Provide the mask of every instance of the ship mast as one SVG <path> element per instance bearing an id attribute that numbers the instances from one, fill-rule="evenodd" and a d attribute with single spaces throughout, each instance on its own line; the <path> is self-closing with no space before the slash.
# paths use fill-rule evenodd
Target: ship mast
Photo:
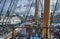
<path id="1" fill-rule="evenodd" d="M 38 12 L 38 0 L 36 0 L 35 5 L 35 11 L 34 18 L 34 22 L 37 22 L 37 18 Z"/>
<path id="2" fill-rule="evenodd" d="M 50 0 L 44 0 L 44 13 L 43 17 L 44 15 L 43 22 L 43 28 L 42 35 L 43 39 L 47 39 L 46 38 L 50 39 L 50 31 L 49 30 L 51 29 L 48 29 L 50 25 Z M 38 9 L 38 0 L 36 0 L 35 12 L 34 17 L 34 22 L 38 23 L 37 22 Z"/>
<path id="3" fill-rule="evenodd" d="M 42 37 L 44 39 L 50 39 L 50 28 L 49 30 L 50 22 L 50 0 L 44 0 L 44 13 L 43 22 L 43 26 Z"/>

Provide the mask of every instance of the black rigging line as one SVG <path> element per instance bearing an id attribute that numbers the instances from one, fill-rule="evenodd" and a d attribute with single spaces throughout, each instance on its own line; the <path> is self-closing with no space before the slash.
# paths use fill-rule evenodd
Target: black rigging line
<path id="1" fill-rule="evenodd" d="M 8 15 L 4 15 L 6 16 L 5 17 L 3 19 L 2 26 L 4 22 L 4 21 L 6 17 L 7 16 L 8 17 L 10 17 L 9 16 L 10 14 L 9 8 L 10 10 L 11 5 L 13 2 L 13 0 L 11 0 L 11 1 L 6 14 Z M 9 18 L 8 18 L 7 19 L 6 21 L 7 23 L 7 21 Z M 6 24 L 5 22 L 5 25 L 6 25 Z M 5 27 L 7 26 L 5 26 L 3 26 Z"/>
<path id="2" fill-rule="evenodd" d="M 56 7 L 57 9 L 58 0 L 57 0 L 55 6 L 53 13 L 55 13 Z"/>
<path id="3" fill-rule="evenodd" d="M 15 1 L 13 8 L 11 11 L 14 13 L 16 13 L 14 10 L 17 8 L 19 8 L 20 6 L 17 7 L 17 3 L 18 3 L 19 0 L 16 1 L 16 0 Z"/>
<path id="4" fill-rule="evenodd" d="M 55 6 L 54 10 L 52 14 L 53 16 L 52 17 L 54 21 L 54 15 L 57 7 L 58 1 L 59 0 L 57 0 Z"/>
<path id="5" fill-rule="evenodd" d="M 6 14 L 7 14 L 7 15 L 5 15 L 4 19 L 3 17 L 3 21 L 2 26 L 4 22 L 4 21 L 6 17 L 6 16 L 8 17 L 6 20 L 7 23 L 7 20 L 9 19 L 11 10 L 14 4 L 14 1 L 12 0 L 11 1 Z M 6 23 L 5 22 L 6 27 L 5 25 L 3 28 L 5 28 L 7 29 L 7 25 L 6 24 Z M 8 32 L 6 29 L 7 34 Z M 12 3 L 13 3 L 13 4 L 12 5 Z M 9 22 L 9 24 L 10 24 L 10 23 Z"/>
<path id="6" fill-rule="evenodd" d="M 2 7 L 0 14 L 2 14 L 2 12 L 4 8 L 6 0 L 5 0 Z"/>
<path id="7" fill-rule="evenodd" d="M 14 0 L 11 0 L 8 10 L 9 10 L 13 1 Z"/>
<path id="8" fill-rule="evenodd" d="M 9 12 L 10 13 L 12 9 L 14 4 L 14 0 L 11 0 L 11 1 L 6 14 Z"/>
<path id="9" fill-rule="evenodd" d="M 6 21 L 6 23 L 9 18 L 10 16 L 10 11 L 9 10 L 13 1 L 14 0 L 11 0 L 9 7 L 5 16 L 6 17 L 7 16 L 8 17 Z"/>
<path id="10" fill-rule="evenodd" d="M 10 13 L 11 12 L 15 2 L 15 0 L 13 0 L 13 3 L 10 9 Z"/>
<path id="11" fill-rule="evenodd" d="M 10 15 L 11 10 L 14 4 L 14 2 L 15 1 L 11 0 L 9 7 L 5 16 L 6 18 L 6 16 L 9 17 Z M 7 19 L 8 19 L 8 18 L 7 17 Z M 7 21 L 7 20 L 6 19 L 6 21 Z"/>
<path id="12" fill-rule="evenodd" d="M 1 20 L 1 16 L 5 5 L 6 0 L 4 0 L 4 1 L 0 14 L 0 18 Z"/>
<path id="13" fill-rule="evenodd" d="M 7 23 L 7 20 L 10 21 L 10 20 L 8 20 L 9 19 L 11 11 L 12 11 L 12 8 L 14 8 L 14 4 L 16 4 L 15 1 L 17 0 L 11 0 L 10 6 L 10 10 L 8 9 L 10 11 L 6 12 L 9 14 L 7 19 L 6 21 Z M 8 23 L 10 24 L 10 22 Z M 11 6 L 11 4 L 12 4 L 12 5 Z M 9 25 L 9 26 L 10 26 L 11 25 Z"/>
<path id="14" fill-rule="evenodd" d="M 1 20 L 1 16 L 5 5 L 6 0 L 4 0 L 4 1 L 0 14 L 0 18 Z M 3 22 L 2 23 L 3 25 Z M 4 28 L 4 27 L 3 26 L 3 28 Z"/>
<path id="15" fill-rule="evenodd" d="M 10 16 L 10 12 L 12 11 L 11 8 L 12 10 L 15 0 L 14 1 L 12 0 L 11 1 L 11 2 L 8 9 L 6 14 L 7 14 L 8 18 L 7 17 L 6 23 L 7 21 L 8 20 Z M 6 15 L 4 16 L 6 17 Z"/>
<path id="16" fill-rule="evenodd" d="M 28 15 L 31 9 L 31 8 L 33 1 L 32 2 L 28 11 L 26 16 L 25 21 L 26 21 Z"/>
<path id="17" fill-rule="evenodd" d="M 1 16 L 5 5 L 6 0 L 4 0 L 4 1 L 0 14 L 0 18 L 1 20 Z M 2 22 L 2 24 L 3 24 L 3 23 Z"/>
<path id="18" fill-rule="evenodd" d="M 17 4 L 19 0 L 15 1 L 17 0 L 15 0 L 14 6 L 13 7 L 12 12 L 15 13 L 15 10 L 17 6 Z"/>
<path id="19" fill-rule="evenodd" d="M 31 9 L 32 3 L 34 2 L 32 2 L 30 6 L 30 7 L 29 11 L 28 11 L 26 16 L 28 16 L 29 13 Z"/>
<path id="20" fill-rule="evenodd" d="M 10 15 L 10 14 L 15 3 L 15 0 L 11 0 L 10 6 L 9 7 L 7 11 L 8 18 L 7 19 L 9 19 Z M 6 20 L 6 21 L 7 21 L 8 20 Z"/>
<path id="21" fill-rule="evenodd" d="M 25 13 L 27 13 L 27 10 L 28 12 L 30 7 L 28 8 L 26 7 Z M 27 6 L 29 3 L 30 6 L 30 1 L 28 4 L 27 2 Z M 23 14 L 25 15 L 27 14 Z M 26 17 L 27 16 L 25 16 L 25 17 Z"/>
<path id="22" fill-rule="evenodd" d="M 11 1 L 11 2 L 9 6 L 6 14 L 9 14 L 9 10 L 11 6 L 12 0 Z M 6 18 L 6 15 L 5 16 Z M 5 19 L 5 18 L 4 17 L 4 19 Z M 3 19 L 3 21 L 4 21 L 4 20 Z"/>
<path id="23" fill-rule="evenodd" d="M 11 0 L 11 1 L 6 14 L 9 16 L 10 15 L 10 11 L 9 10 L 13 1 L 14 0 Z"/>
<path id="24" fill-rule="evenodd" d="M 43 6 L 41 0 L 39 0 L 41 7 L 41 14 L 42 12 Z"/>
<path id="25" fill-rule="evenodd" d="M 12 2 L 12 0 L 11 1 L 10 5 L 9 6 L 7 11 L 7 15 L 9 14 L 9 8 L 10 8 Z M 6 14 L 5 17 L 3 19 L 2 26 L 6 17 Z M 7 16 L 8 17 L 8 16 Z M 6 24 L 6 23 L 5 24 Z"/>

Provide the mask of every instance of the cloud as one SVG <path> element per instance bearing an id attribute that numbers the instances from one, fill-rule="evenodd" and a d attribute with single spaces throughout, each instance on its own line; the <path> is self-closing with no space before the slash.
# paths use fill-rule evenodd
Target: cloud
<path id="1" fill-rule="evenodd" d="M 35 0 L 19 0 L 17 4 L 17 6 L 15 10 L 16 13 L 21 13 L 25 12 L 27 6 L 28 8 L 29 6 L 30 5 L 26 5 L 30 2 L 31 3 L 33 1 L 31 8 L 30 14 L 33 14 L 34 16 L 35 4 Z M 7 0 L 4 7 L 3 11 L 6 12 L 9 6 L 11 0 Z M 56 1 L 57 0 L 51 0 L 51 8 L 54 7 L 52 5 L 55 5 Z M 0 3 L 0 11 L 1 9 L 2 3 L 1 5 Z"/>

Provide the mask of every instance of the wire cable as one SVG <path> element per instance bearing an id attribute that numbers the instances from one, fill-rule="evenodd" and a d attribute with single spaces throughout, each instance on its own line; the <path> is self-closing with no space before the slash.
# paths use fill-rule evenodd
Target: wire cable
<path id="1" fill-rule="evenodd" d="M 1 20 L 1 15 L 3 11 L 5 4 L 6 0 L 4 0 L 4 1 L 0 14 L 0 18 Z M 3 22 L 2 23 L 3 25 Z"/>
<path id="2" fill-rule="evenodd" d="M 56 7 L 57 9 L 58 0 L 57 0 L 55 6 L 53 13 L 55 13 Z"/>
<path id="3" fill-rule="evenodd" d="M 6 0 L 5 0 L 2 7 L 0 14 L 2 14 L 2 12 L 4 8 Z"/>
<path id="4" fill-rule="evenodd" d="M 9 9 L 11 6 L 12 0 L 11 1 L 11 2 L 8 8 L 7 13 L 6 12 L 7 16 L 9 13 Z M 6 14 L 5 16 L 3 19 L 3 23 L 6 17 Z"/>
<path id="5" fill-rule="evenodd" d="M 52 14 L 53 16 L 52 17 L 54 22 L 54 15 L 57 7 L 58 1 L 59 0 L 57 0 L 55 6 L 54 10 Z"/>
<path id="6" fill-rule="evenodd" d="M 41 14 L 42 12 L 43 6 L 41 0 L 39 0 L 41 8 Z"/>
<path id="7" fill-rule="evenodd" d="M 27 13 L 26 17 L 27 17 L 31 9 L 32 3 L 34 2 L 32 2 L 30 6 L 29 11 Z"/>
<path id="8" fill-rule="evenodd" d="M 13 0 L 11 0 L 10 4 L 8 8 L 6 15 L 5 15 L 5 17 L 3 18 L 3 22 L 2 25 L 4 25 L 3 23 L 4 23 L 4 20 L 6 19 L 6 23 L 5 24 L 6 26 L 3 27 L 7 29 L 7 22 L 10 21 L 9 17 L 10 18 L 10 13 L 13 6 L 14 5 L 14 2 L 15 0 L 14 1 Z M 7 16 L 8 18 L 6 19 L 6 16 Z M 7 33 L 9 32 L 6 30 Z M 9 24 L 11 24 L 9 23 Z M 9 19 L 9 20 L 8 19 Z"/>
<path id="9" fill-rule="evenodd" d="M 30 8 L 31 7 L 26 7 L 25 12 L 26 14 L 23 15 L 26 15 L 27 14 L 29 10 Z M 31 6 L 29 5 L 31 5 L 30 2 L 31 1 L 27 2 L 27 5 Z"/>
<path id="10" fill-rule="evenodd" d="M 4 20 L 5 20 L 5 18 L 7 23 L 6 14 L 3 19 L 2 25 L 4 25 Z M 12 1 L 12 0 L 11 1 L 11 2 L 9 6 L 7 12 L 7 16 L 9 13 L 9 9 L 11 5 Z M 6 26 L 2 26 L 5 28 Z M 5 24 L 6 25 L 6 22 Z"/>
<path id="11" fill-rule="evenodd" d="M 15 0 L 13 0 L 13 2 L 11 6 L 10 11 L 11 12 L 15 2 Z"/>
<path id="12" fill-rule="evenodd" d="M 1 20 L 1 16 L 5 5 L 6 0 L 4 0 L 4 1 L 0 14 L 0 18 Z"/>
<path id="13" fill-rule="evenodd" d="M 25 20 L 26 21 L 28 15 L 31 9 L 31 8 L 33 1 L 32 2 L 28 11 L 27 10 L 27 14 Z"/>

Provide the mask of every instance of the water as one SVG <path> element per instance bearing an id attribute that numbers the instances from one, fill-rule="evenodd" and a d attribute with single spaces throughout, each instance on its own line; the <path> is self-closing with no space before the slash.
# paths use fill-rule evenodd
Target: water
<path id="1" fill-rule="evenodd" d="M 42 37 L 41 33 L 39 38 L 37 33 L 35 37 L 32 37 L 31 35 L 31 39 L 42 39 Z"/>

